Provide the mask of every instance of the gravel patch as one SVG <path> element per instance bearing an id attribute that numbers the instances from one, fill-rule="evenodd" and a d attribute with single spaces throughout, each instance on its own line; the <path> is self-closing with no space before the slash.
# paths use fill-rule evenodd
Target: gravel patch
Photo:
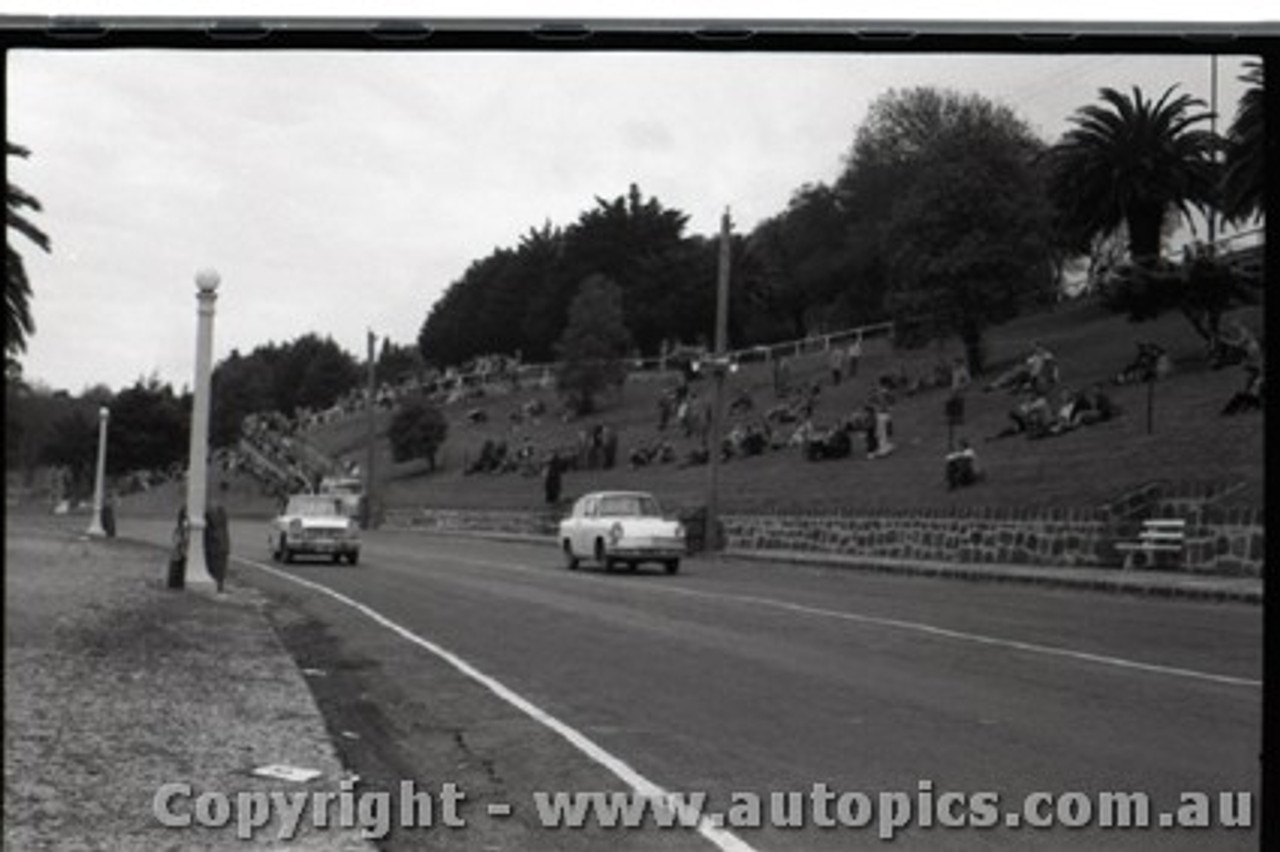
<path id="1" fill-rule="evenodd" d="M 165 589 L 167 554 L 154 548 L 117 540 L 86 540 L 78 520 L 9 518 L 5 538 L 5 687 L 4 845 L 13 850 L 221 849 L 279 845 L 280 822 L 275 820 L 257 829 L 251 842 L 237 837 L 235 820 L 223 828 L 165 828 L 153 814 L 153 800 L 162 784 L 189 783 L 194 797 L 209 790 L 235 797 L 240 793 L 352 790 L 304 679 L 264 618 L 262 593 L 231 583 L 223 595 Z M 356 829 L 318 828 L 309 810 L 289 848 L 324 850 L 371 850 Z M 319 770 L 318 779 L 302 784 L 259 778 L 249 773 L 265 764 L 286 764 Z M 173 811 L 191 815 L 194 802 L 178 799 Z"/>

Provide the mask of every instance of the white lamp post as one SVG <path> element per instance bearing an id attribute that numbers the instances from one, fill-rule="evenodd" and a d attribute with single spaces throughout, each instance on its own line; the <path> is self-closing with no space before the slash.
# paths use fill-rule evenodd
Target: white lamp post
<path id="1" fill-rule="evenodd" d="M 208 427 L 209 423 L 212 332 L 216 291 L 221 278 L 213 269 L 204 269 L 196 274 L 198 314 L 194 394 L 190 436 L 190 446 L 186 504 L 188 524 L 185 581 L 190 586 L 211 589 L 214 585 L 214 580 L 208 569 L 204 549 L 204 537 L 208 468 Z"/>
<path id="2" fill-rule="evenodd" d="M 102 520 L 104 508 L 104 498 L 105 466 L 107 443 L 107 429 L 109 417 L 109 411 L 105 406 L 99 408 L 99 428 L 93 511 L 91 522 L 87 534 L 94 537 L 102 537 L 106 535 Z"/>

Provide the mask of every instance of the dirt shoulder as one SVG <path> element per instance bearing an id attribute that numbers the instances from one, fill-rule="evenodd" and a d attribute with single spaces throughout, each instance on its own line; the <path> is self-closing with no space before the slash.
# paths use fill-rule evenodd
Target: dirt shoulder
<path id="1" fill-rule="evenodd" d="M 281 824 L 276 818 L 255 830 L 252 843 L 237 837 L 238 793 L 339 791 L 346 776 L 304 679 L 264 618 L 262 593 L 232 583 L 223 596 L 165 589 L 166 553 L 134 542 L 84 539 L 80 520 L 10 516 L 5 527 L 5 751 L 4 844 L 6 849 L 220 849 L 279 843 Z M 158 789 L 169 784 L 190 784 L 190 795 L 174 797 L 168 810 L 179 816 L 193 816 L 201 793 L 214 792 L 230 797 L 230 823 L 222 827 L 166 828 L 153 812 Z M 309 810 L 301 820 L 291 848 L 322 850 L 368 850 L 357 830 L 318 829 Z M 319 778 L 302 784 L 253 776 L 254 767 L 281 763 L 320 771 Z"/>

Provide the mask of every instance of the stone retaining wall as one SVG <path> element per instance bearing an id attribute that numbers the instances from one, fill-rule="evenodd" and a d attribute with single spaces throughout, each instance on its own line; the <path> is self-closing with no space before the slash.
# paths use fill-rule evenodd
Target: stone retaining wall
<path id="1" fill-rule="evenodd" d="M 924 560 L 1069 567 L 1121 565 L 1114 543 L 1135 538 L 1140 527 L 1139 521 L 1118 522 L 1100 510 L 988 510 L 977 508 L 967 512 L 941 511 L 861 513 L 857 515 L 725 515 L 721 519 L 729 548 L 764 550 L 785 550 Z M 1262 510 L 1237 508 L 1216 509 L 1209 507 L 1182 515 L 1188 519 L 1186 554 L 1179 567 L 1188 572 L 1240 576 L 1262 576 L 1265 559 L 1265 530 Z M 446 532 L 482 532 L 553 536 L 561 514 L 553 511 L 493 511 L 390 509 L 386 517 L 386 526 Z"/>

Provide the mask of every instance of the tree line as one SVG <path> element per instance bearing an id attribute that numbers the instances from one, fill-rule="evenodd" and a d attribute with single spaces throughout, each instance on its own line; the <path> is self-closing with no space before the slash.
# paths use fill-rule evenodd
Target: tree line
<path id="1" fill-rule="evenodd" d="M 735 348 L 767 343 L 820 330 L 892 320 L 905 345 L 956 336 L 976 373 L 984 367 L 984 331 L 1033 305 L 1058 298 L 1068 265 L 1089 257 L 1108 304 L 1137 320 L 1178 308 L 1207 340 L 1216 333 L 1218 316 L 1258 286 L 1218 264 L 1198 271 L 1161 261 L 1162 239 L 1195 210 L 1238 224 L 1261 216 L 1263 192 L 1262 65 L 1252 63 L 1243 79 L 1249 86 L 1225 139 L 1209 131 L 1211 116 L 1201 101 L 1171 88 L 1155 98 L 1108 88 L 1070 117 L 1071 128 L 1053 145 L 1040 140 L 1012 109 L 977 95 L 925 87 L 887 92 L 873 103 L 833 181 L 804 184 L 793 193 L 786 209 L 732 239 L 730 337 Z M 634 183 L 623 197 L 601 198 L 568 227 L 546 223 L 472 264 L 431 308 L 417 338 L 422 357 L 431 364 L 458 364 L 485 353 L 518 353 L 531 360 L 555 359 L 574 295 L 589 281 L 603 278 L 618 287 L 628 343 L 637 354 L 655 356 L 667 341 L 704 342 L 714 322 L 715 240 L 685 233 L 688 215 L 648 197 Z M 1122 262 L 1104 265 L 1098 257 L 1110 249 Z"/>

